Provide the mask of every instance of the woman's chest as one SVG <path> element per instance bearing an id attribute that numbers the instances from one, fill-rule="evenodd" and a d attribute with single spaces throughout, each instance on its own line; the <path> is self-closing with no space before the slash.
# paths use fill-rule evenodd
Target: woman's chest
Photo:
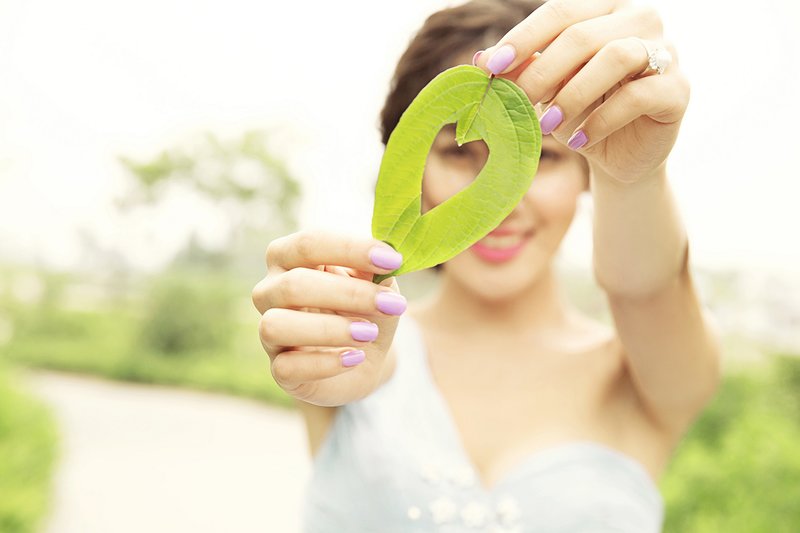
<path id="1" fill-rule="evenodd" d="M 567 442 L 594 440 L 618 448 L 626 436 L 621 434 L 625 421 L 634 427 L 638 421 L 634 401 L 626 384 L 626 374 L 620 357 L 607 349 L 590 352 L 571 354 L 540 354 L 538 358 L 505 356 L 491 360 L 490 354 L 481 359 L 462 352 L 457 364 L 432 356 L 430 362 L 433 378 L 461 446 L 488 487 L 536 452 Z"/>

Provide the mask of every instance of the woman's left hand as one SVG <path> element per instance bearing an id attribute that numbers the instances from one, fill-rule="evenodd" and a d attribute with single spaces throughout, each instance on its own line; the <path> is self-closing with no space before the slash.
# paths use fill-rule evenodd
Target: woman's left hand
<path id="1" fill-rule="evenodd" d="M 663 169 L 666 159 L 674 144 L 689 98 L 689 83 L 677 65 L 677 53 L 671 45 L 663 40 L 661 18 L 652 8 L 631 7 L 626 0 L 550 0 L 511 30 L 494 46 L 482 52 L 475 63 L 480 67 L 514 81 L 526 92 L 532 103 L 550 102 L 541 119 L 543 134 L 551 133 L 558 140 L 583 154 L 593 168 L 623 182 L 637 181 Z M 672 61 L 661 74 L 640 75 L 648 65 L 648 50 L 665 49 L 672 55 Z"/>

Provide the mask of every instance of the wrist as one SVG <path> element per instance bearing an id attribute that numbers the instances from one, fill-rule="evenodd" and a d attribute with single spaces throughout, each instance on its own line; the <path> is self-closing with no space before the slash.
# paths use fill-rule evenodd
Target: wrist
<path id="1" fill-rule="evenodd" d="M 610 173 L 600 166 L 591 162 L 589 164 L 592 187 L 603 184 L 609 184 L 624 189 L 636 188 L 653 182 L 666 180 L 667 176 L 666 169 L 666 161 L 657 167 L 649 171 L 633 175 L 626 175 L 621 177 Z"/>

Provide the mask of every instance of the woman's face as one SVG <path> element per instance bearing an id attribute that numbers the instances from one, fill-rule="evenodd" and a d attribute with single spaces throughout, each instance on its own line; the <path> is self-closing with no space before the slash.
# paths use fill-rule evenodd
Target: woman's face
<path id="1" fill-rule="evenodd" d="M 574 216 L 578 196 L 586 189 L 587 172 L 581 156 L 549 137 L 544 137 L 538 170 L 531 186 L 520 203 L 495 230 L 474 245 L 443 265 L 444 274 L 484 299 L 497 301 L 512 297 L 536 282 L 549 266 Z M 459 147 L 455 141 L 455 125 L 447 125 L 439 132 L 429 153 L 423 178 L 422 193 L 422 209 L 424 213 L 446 200 L 470 184 L 487 161 L 489 148 L 480 140 Z"/>

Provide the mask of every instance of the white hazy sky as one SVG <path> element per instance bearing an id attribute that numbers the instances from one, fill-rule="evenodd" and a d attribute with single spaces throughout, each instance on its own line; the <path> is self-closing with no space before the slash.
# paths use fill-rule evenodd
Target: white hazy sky
<path id="1" fill-rule="evenodd" d="M 382 155 L 376 124 L 393 66 L 414 30 L 431 11 L 454 2 L 411 0 L 400 2 L 257 2 L 241 0 L 67 0 L 0 0 L 0 256 L 70 267 L 80 260 L 79 230 L 90 231 L 103 245 L 127 252 L 140 267 L 157 267 L 193 228 L 221 241 L 220 222 L 204 216 L 189 201 L 155 217 L 124 223 L 115 214 L 110 200 L 123 190 L 124 175 L 116 159 L 120 155 L 145 158 L 202 130 L 233 134 L 248 128 L 267 128 L 279 132 L 278 145 L 305 186 L 302 224 L 368 235 L 371 212 L 371 187 Z M 727 1 L 648 0 L 662 11 L 668 37 L 680 48 L 682 65 L 693 83 L 692 101 L 670 164 L 671 178 L 692 239 L 694 263 L 709 267 L 770 268 L 800 272 L 800 186 L 797 151 L 799 105 L 800 9 L 793 0 Z M 565 244 L 565 257 L 581 261 L 589 258 L 589 218 L 584 210 Z"/>

